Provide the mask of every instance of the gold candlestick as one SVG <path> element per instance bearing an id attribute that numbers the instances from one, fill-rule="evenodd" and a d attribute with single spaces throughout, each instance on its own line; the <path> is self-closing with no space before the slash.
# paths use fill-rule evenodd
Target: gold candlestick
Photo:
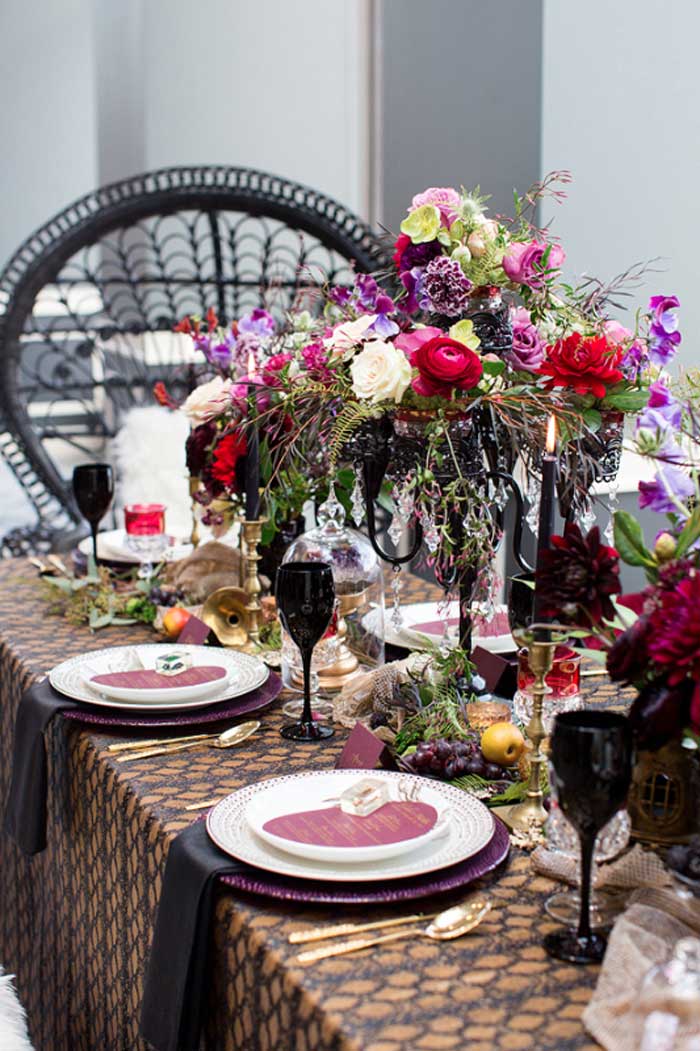
<path id="1" fill-rule="evenodd" d="M 191 501 L 192 525 L 190 540 L 193 548 L 197 548 L 200 540 L 199 527 L 199 521 L 197 515 L 198 502 L 193 498 L 199 489 L 200 483 L 200 479 L 196 476 L 191 475 L 189 479 L 189 493 Z"/>
<path id="2" fill-rule="evenodd" d="M 531 750 L 529 782 L 525 799 L 519 804 L 511 808 L 506 821 L 514 829 L 526 831 L 533 826 L 543 826 L 548 816 L 543 804 L 542 778 L 541 773 L 547 759 L 542 750 L 542 743 L 546 736 L 543 721 L 543 703 L 546 690 L 545 678 L 552 665 L 557 642 L 551 640 L 551 631 L 549 641 L 541 641 L 536 638 L 537 632 L 528 634 L 528 663 L 535 677 L 532 689 L 532 713 L 526 731 Z"/>
<path id="3" fill-rule="evenodd" d="M 257 565 L 260 558 L 258 547 L 261 537 L 263 524 L 267 521 L 266 517 L 254 520 L 241 519 L 244 566 L 244 589 L 246 597 L 246 610 L 248 614 L 248 631 L 249 641 L 254 647 L 259 641 L 260 628 L 262 621 L 262 610 L 259 600 L 261 588 Z"/>

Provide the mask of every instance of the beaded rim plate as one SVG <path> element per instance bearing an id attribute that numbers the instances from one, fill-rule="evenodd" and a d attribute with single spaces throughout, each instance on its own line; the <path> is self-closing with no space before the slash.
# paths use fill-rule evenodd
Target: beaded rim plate
<path id="1" fill-rule="evenodd" d="M 52 687 L 64 695 L 88 705 L 115 709 L 153 711 L 172 711 L 205 707 L 249 693 L 263 685 L 269 676 L 269 668 L 259 659 L 253 656 L 221 648 L 193 645 L 178 645 L 177 649 L 189 652 L 195 664 L 211 664 L 213 660 L 228 669 L 227 685 L 212 684 L 212 689 L 204 696 L 180 700 L 143 701 L 107 699 L 86 684 L 86 670 L 90 668 L 102 671 L 110 670 L 112 664 L 122 662 L 130 651 L 136 651 L 145 667 L 155 667 L 156 657 L 167 651 L 162 643 L 131 646 L 111 647 L 78 655 L 63 662 L 50 671 L 49 680 Z"/>
<path id="2" fill-rule="evenodd" d="M 214 843 L 224 852 L 257 868 L 291 877 L 334 882 L 354 881 L 365 882 L 404 878 L 424 874 L 454 865 L 476 854 L 488 844 L 494 833 L 494 818 L 485 805 L 461 789 L 442 783 L 399 772 L 364 770 L 327 770 L 295 774 L 256 783 L 237 790 L 217 804 L 207 815 L 207 830 Z M 416 785 L 437 793 L 443 801 L 443 815 L 447 817 L 444 832 L 410 853 L 378 861 L 340 864 L 296 857 L 263 841 L 248 825 L 246 814 L 249 803 L 260 793 L 275 785 L 287 784 L 296 788 L 300 782 L 318 780 L 318 787 L 310 789 L 317 798 L 338 793 L 363 776 Z M 310 793 L 309 806 L 313 806 L 313 797 Z"/>

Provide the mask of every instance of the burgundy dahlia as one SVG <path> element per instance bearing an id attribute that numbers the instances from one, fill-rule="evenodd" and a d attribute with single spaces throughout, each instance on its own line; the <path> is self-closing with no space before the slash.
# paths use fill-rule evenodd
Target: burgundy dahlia
<path id="1" fill-rule="evenodd" d="M 190 433 L 186 441 L 186 464 L 189 474 L 194 477 L 200 476 L 206 463 L 208 449 L 212 444 L 217 433 L 217 428 L 213 423 L 208 422 L 195 427 Z"/>
<path id="2" fill-rule="evenodd" d="M 607 653 L 606 665 L 609 676 L 613 681 L 631 684 L 644 680 L 649 667 L 650 660 L 649 653 L 650 619 L 649 615 L 642 615 L 625 631 L 619 635 Z"/>
<path id="3" fill-rule="evenodd" d="M 630 708 L 629 717 L 638 747 L 650 750 L 656 750 L 675 737 L 679 736 L 689 722 L 691 701 L 695 688 L 695 683 L 687 679 L 676 685 L 670 685 L 665 677 L 647 684 L 637 695 Z"/>
<path id="4" fill-rule="evenodd" d="M 579 527 L 571 522 L 566 524 L 564 536 L 552 536 L 550 549 L 542 553 L 542 563 L 536 575 L 536 589 L 542 615 L 585 625 L 590 621 L 597 624 L 604 618 L 612 621 L 615 615 L 611 597 L 622 592 L 619 577 L 619 555 L 614 548 L 601 544 L 599 530 L 596 526 L 584 537 Z"/>
<path id="5" fill-rule="evenodd" d="M 687 676 L 700 681 L 700 573 L 694 570 L 673 588 L 662 592 L 660 602 L 651 615 L 651 632 L 649 651 L 652 659 L 662 670 L 667 670 L 668 680 L 671 685 L 681 682 Z"/>

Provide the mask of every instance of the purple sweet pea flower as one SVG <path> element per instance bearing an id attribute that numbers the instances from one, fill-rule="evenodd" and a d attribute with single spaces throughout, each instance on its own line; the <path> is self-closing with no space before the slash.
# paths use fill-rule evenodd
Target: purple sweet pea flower
<path id="1" fill-rule="evenodd" d="M 649 304 L 649 310 L 651 314 L 651 321 L 649 335 L 649 356 L 653 364 L 665 367 L 675 355 L 682 338 L 678 328 L 679 323 L 675 311 L 680 305 L 678 297 L 658 295 L 650 297 Z"/>
<path id="2" fill-rule="evenodd" d="M 647 408 L 654 411 L 667 420 L 668 425 L 676 429 L 680 427 L 682 415 L 682 408 L 679 402 L 674 398 L 669 389 L 663 382 L 658 380 L 650 384 Z"/>
<path id="3" fill-rule="evenodd" d="M 329 300 L 340 307 L 344 307 L 349 304 L 352 293 L 352 289 L 346 286 L 334 286 L 329 290 L 328 295 Z"/>
<path id="4" fill-rule="evenodd" d="M 431 302 L 429 297 L 425 292 L 423 286 L 424 270 L 419 267 L 415 267 L 409 271 L 405 271 L 401 273 L 400 280 L 408 294 L 402 305 L 404 309 L 407 313 L 414 313 L 420 310 L 429 310 L 431 307 Z"/>
<path id="5" fill-rule="evenodd" d="M 657 476 L 652 482 L 639 482 L 639 505 L 641 509 L 648 508 L 659 513 L 679 513 L 679 509 L 670 494 L 674 495 L 682 504 L 696 495 L 693 483 L 687 474 L 679 468 L 667 465 L 658 468 Z"/>
<path id="6" fill-rule="evenodd" d="M 618 366 L 625 378 L 632 382 L 636 382 L 641 374 L 648 369 L 651 364 L 646 347 L 642 343 L 635 341 L 630 346 Z"/>
<path id="7" fill-rule="evenodd" d="M 378 313 L 375 320 L 366 331 L 381 339 L 385 340 L 390 338 L 399 332 L 399 326 L 384 313 Z"/>
<path id="8" fill-rule="evenodd" d="M 359 305 L 368 313 L 375 311 L 375 305 L 379 291 L 379 287 L 375 279 L 370 274 L 359 274 L 356 278 L 354 284 L 355 297 Z"/>
<path id="9" fill-rule="evenodd" d="M 276 324 L 274 318 L 265 310 L 261 308 L 255 308 L 252 312 L 246 315 L 239 320 L 238 325 L 239 332 L 246 334 L 254 335 L 258 340 L 262 341 L 273 336 L 276 330 Z"/>
<path id="10" fill-rule="evenodd" d="M 507 351 L 503 356 L 508 365 L 517 371 L 537 372 L 545 357 L 545 346 L 536 327 L 532 323 L 529 312 L 523 306 L 512 311 L 511 318 L 512 322 L 513 340 L 512 350 Z"/>

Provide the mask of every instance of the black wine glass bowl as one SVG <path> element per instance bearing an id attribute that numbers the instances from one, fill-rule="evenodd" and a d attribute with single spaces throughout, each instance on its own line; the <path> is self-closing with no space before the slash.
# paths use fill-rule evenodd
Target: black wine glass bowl
<path id="1" fill-rule="evenodd" d="M 93 555 L 97 560 L 97 527 L 111 504 L 114 493 L 114 477 L 111 465 L 102 463 L 77 465 L 73 470 L 73 492 L 77 506 L 83 516 L 90 524 L 93 542 Z"/>
<path id="2" fill-rule="evenodd" d="M 300 650 L 304 675 L 304 709 L 299 723 L 284 726 L 281 732 L 283 736 L 296 740 L 312 741 L 328 737 L 334 733 L 332 727 L 320 725 L 312 719 L 310 691 L 311 661 L 314 648 L 327 630 L 334 612 L 335 602 L 335 590 L 332 571 L 328 564 L 320 562 L 290 562 L 282 565 L 278 572 L 276 583 L 276 600 L 280 619 L 283 627 Z"/>
<path id="3" fill-rule="evenodd" d="M 632 765 L 632 749 L 631 730 L 627 718 L 621 714 L 603 711 L 577 711 L 559 714 L 556 718 L 551 743 L 550 757 L 552 765 L 554 783 L 560 807 L 570 822 L 579 832 L 592 830 L 597 833 L 625 803 L 631 779 Z"/>
<path id="4" fill-rule="evenodd" d="M 633 756 L 632 732 L 628 719 L 622 714 L 604 711 L 578 711 L 559 714 L 556 718 L 551 738 L 550 757 L 553 784 L 561 810 L 578 832 L 581 845 L 581 911 L 578 930 L 567 929 L 548 934 L 543 941 L 549 955 L 575 963 L 601 962 L 607 942 L 603 935 L 591 932 L 589 909 L 593 855 L 596 836 L 600 830 L 624 804 L 631 781 Z"/>

